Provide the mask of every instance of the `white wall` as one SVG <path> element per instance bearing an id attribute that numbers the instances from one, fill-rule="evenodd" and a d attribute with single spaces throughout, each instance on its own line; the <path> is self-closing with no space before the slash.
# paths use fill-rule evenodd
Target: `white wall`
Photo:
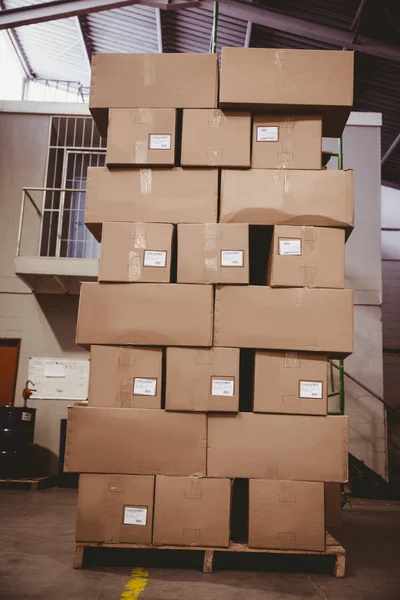
<path id="1" fill-rule="evenodd" d="M 43 187 L 44 181 L 50 118 L 42 114 L 8 114 L 0 112 L 0 314 L 0 337 L 22 339 L 15 397 L 15 405 L 22 405 L 22 391 L 28 376 L 29 356 L 47 356 L 63 358 L 86 358 L 88 353 L 75 345 L 75 334 L 77 314 L 78 296 L 56 295 L 35 296 L 31 291 L 15 274 L 16 244 L 23 186 Z M 57 400 L 31 400 L 28 405 L 37 409 L 35 442 L 44 448 L 45 469 L 53 473 L 57 473 L 60 419 L 66 418 L 68 402 Z"/>
<path id="2" fill-rule="evenodd" d="M 382 315 L 383 327 L 384 367 L 384 389 L 385 401 L 395 408 L 400 407 L 400 190 L 382 186 L 382 208 L 381 213 L 382 235 L 382 261 L 383 283 L 383 311 Z"/>
<path id="3" fill-rule="evenodd" d="M 349 120 L 355 124 L 346 126 L 343 138 L 344 168 L 354 169 L 355 201 L 355 227 L 346 244 L 346 287 L 353 288 L 355 297 L 355 346 L 354 353 L 344 361 L 345 372 L 349 375 L 345 379 L 345 408 L 349 418 L 349 450 L 358 458 L 383 477 L 387 478 L 387 450 L 386 413 L 384 404 L 377 398 L 383 398 L 382 321 L 381 303 L 382 295 L 381 247 L 380 214 L 381 186 L 380 163 L 380 115 L 368 114 L 364 116 L 358 115 L 357 121 Z"/>

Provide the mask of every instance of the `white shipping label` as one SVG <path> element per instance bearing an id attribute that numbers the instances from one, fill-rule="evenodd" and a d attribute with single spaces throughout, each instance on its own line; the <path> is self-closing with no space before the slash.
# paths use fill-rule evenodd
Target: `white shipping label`
<path id="1" fill-rule="evenodd" d="M 234 396 L 234 380 L 217 379 L 213 378 L 212 383 L 211 395 L 222 396 Z"/>
<path id="2" fill-rule="evenodd" d="M 166 267 L 167 253 L 166 251 L 147 251 L 147 249 L 144 253 L 144 266 L 153 267 Z"/>
<path id="3" fill-rule="evenodd" d="M 243 267 L 243 263 L 244 251 L 242 250 L 221 250 L 221 266 L 230 267 Z"/>
<path id="4" fill-rule="evenodd" d="M 124 513 L 123 524 L 133 525 L 137 525 L 146 526 L 147 522 L 147 508 L 128 507 L 124 507 Z"/>
<path id="5" fill-rule="evenodd" d="M 279 255 L 302 255 L 301 248 L 301 239 L 279 239 Z"/>
<path id="6" fill-rule="evenodd" d="M 156 396 L 156 387 L 157 379 L 151 379 L 135 378 L 134 380 L 133 395 L 141 395 Z"/>
<path id="7" fill-rule="evenodd" d="M 150 134 L 149 139 L 149 150 L 171 150 L 171 134 Z"/>
<path id="8" fill-rule="evenodd" d="M 257 142 L 279 141 L 279 126 L 257 126 Z"/>
<path id="9" fill-rule="evenodd" d="M 300 398 L 318 399 L 322 399 L 323 390 L 323 386 L 322 382 L 314 381 L 300 381 L 300 392 L 299 394 Z"/>
<path id="10" fill-rule="evenodd" d="M 32 417 L 32 414 L 27 412 L 22 412 L 21 419 L 23 421 L 31 421 Z"/>

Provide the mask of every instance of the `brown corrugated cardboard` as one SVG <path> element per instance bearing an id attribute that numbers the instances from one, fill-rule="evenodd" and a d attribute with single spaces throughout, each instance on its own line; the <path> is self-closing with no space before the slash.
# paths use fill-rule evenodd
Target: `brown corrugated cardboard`
<path id="1" fill-rule="evenodd" d="M 71 407 L 68 412 L 67 436 L 64 469 L 68 472 L 113 473 L 148 475 L 160 474 L 169 475 L 202 476 L 206 474 L 206 415 L 201 414 L 177 413 L 154 409 L 109 408 L 87 407 Z"/>
<path id="2" fill-rule="evenodd" d="M 101 251 L 99 263 L 98 280 L 102 282 L 169 282 L 171 277 L 171 260 L 173 249 L 173 240 L 174 228 L 173 224 L 157 223 L 122 223 L 112 222 L 110 223 L 103 223 Z"/>
<path id="3" fill-rule="evenodd" d="M 354 225 L 354 206 L 353 171 L 331 170 L 288 170 L 252 169 L 248 170 L 222 170 L 220 221 L 270 225 L 278 224 L 338 227 L 351 230 Z"/>
<path id="4" fill-rule="evenodd" d="M 89 107 L 100 133 L 104 138 L 107 134 L 107 117 L 109 108 L 134 108 L 138 107 L 157 108 L 213 108 L 217 107 L 218 85 L 218 54 L 195 53 L 121 54 L 94 54 L 92 58 L 92 71 Z"/>
<path id="5" fill-rule="evenodd" d="M 132 408 L 161 408 L 162 370 L 162 350 L 158 348 L 141 348 L 110 346 L 100 346 L 92 345 L 90 352 L 90 368 L 88 406 Z"/>
<path id="6" fill-rule="evenodd" d="M 223 546 L 229 546 L 230 524 L 230 509 L 231 483 L 229 479 L 218 479 L 179 477 L 170 477 L 156 476 L 153 543 L 157 545 Z"/>
<path id="7" fill-rule="evenodd" d="M 131 543 L 152 544 L 152 530 L 155 476 L 147 476 L 95 474 L 82 474 L 79 479 L 79 484 L 76 527 L 76 541 L 115 543 Z"/>
<path id="8" fill-rule="evenodd" d="M 111 170 L 101 167 L 88 168 L 85 216 L 85 224 L 100 242 L 102 222 L 140 222 L 183 223 L 216 222 L 218 206 L 218 169 L 149 169 Z"/>
<path id="9" fill-rule="evenodd" d="M 222 111 L 218 109 L 199 109 L 193 110 L 189 109 L 183 111 L 182 148 L 181 153 L 181 165 L 186 166 L 217 166 L 250 167 L 251 121 L 250 112 L 238 112 Z"/>
<path id="10" fill-rule="evenodd" d="M 106 161 L 107 165 L 127 166 L 153 165 L 174 166 L 175 160 L 176 108 L 160 108 L 156 109 L 142 108 L 124 109 L 109 109 L 109 116 Z"/>
<path id="11" fill-rule="evenodd" d="M 314 415 L 327 415 L 327 386 L 328 364 L 326 355 L 319 355 L 315 353 L 279 352 L 255 352 L 254 397 L 253 406 L 254 412 Z"/>
<path id="12" fill-rule="evenodd" d="M 326 527 L 342 527 L 341 504 L 341 484 L 334 482 L 325 482 L 325 513 Z"/>
<path id="13" fill-rule="evenodd" d="M 253 119 L 252 150 L 252 157 L 251 164 L 252 168 L 279 169 L 283 168 L 294 169 L 320 169 L 322 160 L 322 121 L 320 115 L 270 115 L 255 115 Z"/>
<path id="14" fill-rule="evenodd" d="M 327 137 L 340 137 L 345 125 L 353 103 L 354 53 L 339 51 L 255 48 L 237 48 L 230 47 L 222 49 L 220 92 L 220 107 L 225 108 L 238 108 L 263 109 L 268 112 L 292 112 L 314 114 L 321 114 L 323 119 L 323 135 Z"/>
<path id="15" fill-rule="evenodd" d="M 354 338 L 354 323 L 353 290 L 333 290 L 305 288 L 273 288 L 265 286 L 218 286 L 216 290 L 214 330 L 214 346 L 283 350 L 316 351 L 344 357 L 353 352 Z"/>
<path id="16" fill-rule="evenodd" d="M 208 349 L 188 348 L 167 348 L 166 355 L 166 410 L 195 411 L 238 411 L 239 403 L 239 368 L 240 350 L 235 348 L 212 348 Z"/>
<path id="17" fill-rule="evenodd" d="M 348 477 L 348 420 L 346 416 L 332 416 L 322 417 L 312 416 L 261 414 L 241 412 L 235 415 L 208 414 L 207 475 L 211 477 L 222 477 L 268 479 L 283 479 L 303 481 L 327 481 L 346 482 Z"/>
<path id="18" fill-rule="evenodd" d="M 325 550 L 324 486 L 321 482 L 282 481 L 250 479 L 249 486 L 249 547 L 291 550 L 309 550 L 320 551 Z"/>
<path id="19" fill-rule="evenodd" d="M 179 284 L 149 284 L 145 283 L 129 284 L 117 284 L 83 283 L 81 287 L 76 338 L 76 343 L 85 346 L 95 344 L 181 346 L 195 346 L 208 347 L 212 345 L 213 320 L 213 286 L 202 286 Z"/>
<path id="20" fill-rule="evenodd" d="M 343 229 L 336 229 L 324 227 L 291 226 L 275 225 L 269 257 L 267 284 L 274 287 L 305 287 L 328 288 L 344 288 L 345 256 L 345 233 Z"/>
<path id="21" fill-rule="evenodd" d="M 249 280 L 249 229 L 247 224 L 224 224 L 209 223 L 205 224 L 178 224 L 178 258 L 177 279 L 178 283 L 215 283 L 248 284 Z"/>

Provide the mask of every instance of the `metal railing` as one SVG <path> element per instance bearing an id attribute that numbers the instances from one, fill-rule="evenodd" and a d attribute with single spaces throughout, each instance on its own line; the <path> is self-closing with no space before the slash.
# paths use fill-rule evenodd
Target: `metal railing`
<path id="1" fill-rule="evenodd" d="M 17 256 L 53 257 L 58 258 L 98 258 L 100 245 L 85 226 L 84 221 L 86 190 L 77 188 L 56 188 L 24 187 L 22 191 L 22 199 L 17 244 Z"/>

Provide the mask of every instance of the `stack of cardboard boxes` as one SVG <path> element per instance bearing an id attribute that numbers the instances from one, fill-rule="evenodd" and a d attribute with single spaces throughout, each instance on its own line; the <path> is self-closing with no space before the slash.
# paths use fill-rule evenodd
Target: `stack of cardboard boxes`
<path id="1" fill-rule="evenodd" d="M 248 497 L 235 513 L 248 523 L 249 547 L 323 550 L 325 546 L 324 482 L 347 481 L 347 417 L 327 415 L 327 357 L 347 356 L 353 349 L 353 291 L 344 289 L 344 238 L 353 226 L 353 179 L 351 171 L 326 171 L 321 166 L 322 135 L 340 136 L 352 104 L 353 54 L 342 52 L 224 48 L 219 86 L 217 55 L 94 55 L 90 108 L 102 135 L 108 134 L 107 168 L 90 168 L 87 183 L 86 224 L 102 244 L 98 283 L 82 283 L 76 343 L 92 348 L 88 407 L 72 407 L 69 416 L 66 456 L 66 470 L 80 472 L 77 530 L 77 541 L 164 545 L 226 547 L 231 543 L 231 507 L 236 504 L 234 480 L 248 483 Z"/>

